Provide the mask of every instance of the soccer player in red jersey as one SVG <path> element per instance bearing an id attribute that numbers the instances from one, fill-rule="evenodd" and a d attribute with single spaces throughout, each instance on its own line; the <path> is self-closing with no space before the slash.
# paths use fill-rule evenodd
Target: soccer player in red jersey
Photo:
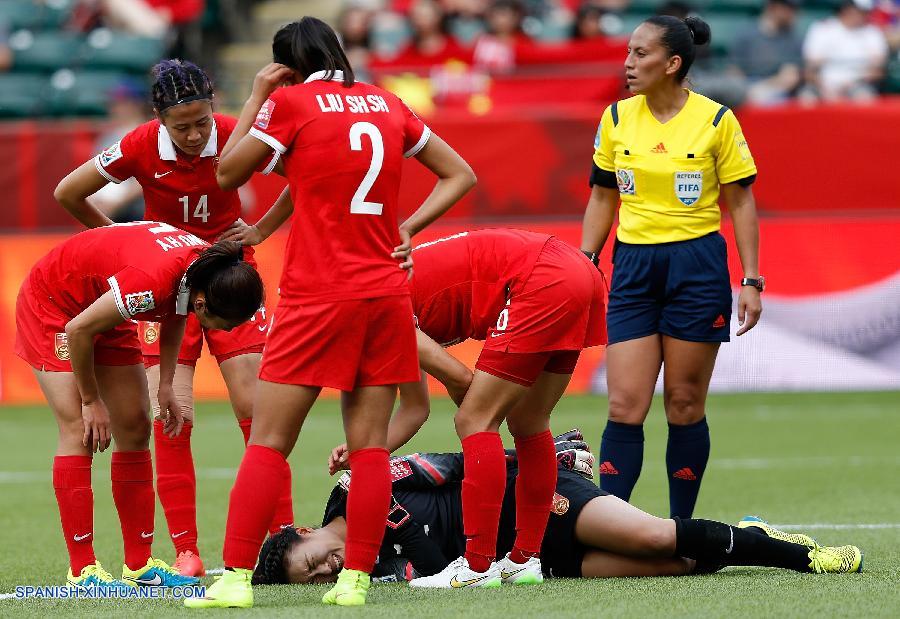
<path id="1" fill-rule="evenodd" d="M 178 226 L 208 242 L 223 238 L 257 244 L 290 215 L 291 205 L 286 191 L 271 210 L 252 230 L 257 236 L 232 234 L 242 225 L 240 200 L 236 189 L 221 190 L 214 177 L 221 150 L 234 128 L 236 119 L 212 111 L 213 88 L 205 72 L 194 64 L 178 60 L 165 60 L 154 67 L 153 105 L 157 118 L 139 127 L 64 178 L 55 192 L 58 201 L 87 227 L 105 226 L 112 222 L 86 199 L 109 182 L 118 183 L 134 176 L 141 185 L 145 200 L 145 218 Z M 173 384 L 185 414 L 185 428 L 178 437 L 166 436 L 158 419 L 153 426 L 157 466 L 157 486 L 176 556 L 175 567 L 184 575 L 201 576 L 205 574 L 197 543 L 196 480 L 190 444 L 193 421 L 193 377 L 204 339 L 218 362 L 245 444 L 251 431 L 252 398 L 268 324 L 263 306 L 250 321 L 228 333 L 203 327 L 194 315 L 189 315 Z M 151 392 L 159 382 L 159 324 L 142 321 L 139 331 Z M 288 480 L 269 528 L 272 533 L 293 523 L 290 485 Z M 261 167 L 262 172 L 281 171 L 278 152 Z M 244 249 L 246 262 L 256 267 L 251 246 Z M 152 400 L 155 414 L 159 412 L 158 404 Z"/>
<path id="2" fill-rule="evenodd" d="M 286 456 L 291 452 L 305 417 L 323 386 L 341 389 L 344 426 L 354 482 L 349 494 L 346 560 L 336 586 L 323 597 L 324 604 L 364 605 L 389 506 L 390 480 L 386 443 L 388 426 L 398 384 L 419 380 L 414 322 L 407 281 L 411 237 L 442 214 L 476 182 L 467 163 L 429 129 L 399 98 L 383 89 L 357 81 L 333 30 L 319 19 L 305 17 L 280 29 L 273 40 L 274 63 L 262 69 L 219 163 L 218 178 L 222 187 L 237 187 L 275 151 L 281 155 L 296 209 L 286 253 L 278 303 L 264 353 L 254 405 L 254 427 L 231 495 L 224 548 L 225 573 L 201 599 L 185 600 L 188 607 L 252 606 L 251 574 L 275 503 L 277 487 L 287 473 Z M 434 189 L 414 214 L 397 228 L 397 206 L 403 158 L 414 156 L 439 178 Z"/>
<path id="3" fill-rule="evenodd" d="M 263 284 L 256 270 L 241 259 L 241 244 L 226 241 L 211 247 L 198 237 L 163 222 L 133 222 L 84 231 L 61 244 L 36 263 L 20 290 L 16 308 L 16 353 L 30 364 L 58 423 L 59 437 L 53 468 L 53 482 L 70 561 L 69 584 L 107 587 L 176 586 L 197 583 L 197 578 L 183 576 L 160 560 L 151 557 L 155 501 L 149 445 L 150 436 L 149 395 L 135 320 L 160 322 L 160 377 L 157 396 L 164 433 L 175 438 L 183 431 L 183 416 L 173 385 L 177 357 L 187 317 L 193 313 L 203 327 L 229 330 L 250 319 L 263 301 Z M 125 554 L 122 580 L 115 579 L 97 562 L 93 549 L 93 495 L 91 487 L 92 453 L 106 450 L 114 439 L 111 470 L 113 497 L 121 524 Z"/>
<path id="4" fill-rule="evenodd" d="M 418 326 L 418 349 L 421 368 L 445 384 L 459 406 L 454 425 L 462 442 L 465 465 L 462 500 L 466 545 L 465 554 L 434 576 L 412 580 L 411 587 L 456 588 L 542 582 L 539 551 L 551 509 L 556 480 L 556 461 L 553 438 L 549 428 L 549 415 L 564 392 L 583 348 L 604 344 L 606 285 L 601 273 L 582 252 L 552 236 L 517 230 L 490 229 L 462 233 L 421 245 L 413 251 L 416 268 L 410 287 Z M 516 486 L 516 540 L 510 553 L 495 563 L 498 527 L 506 480 L 503 446 L 498 430 L 505 418 L 520 460 Z M 406 443 L 428 418 L 427 385 L 423 379 L 419 384 L 402 386 L 400 407 L 390 422 L 388 445 L 392 451 Z M 442 348 L 471 338 L 485 341 L 473 374 Z M 332 454 L 331 469 L 342 453 Z"/>

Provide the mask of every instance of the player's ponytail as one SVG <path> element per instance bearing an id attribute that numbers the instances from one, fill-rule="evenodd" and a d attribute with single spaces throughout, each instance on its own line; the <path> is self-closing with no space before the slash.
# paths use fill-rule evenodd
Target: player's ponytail
<path id="1" fill-rule="evenodd" d="M 326 23 L 314 17 L 306 16 L 297 21 L 290 23 L 280 28 L 274 36 L 272 46 L 274 62 L 280 63 L 294 69 L 306 78 L 319 71 L 326 71 L 326 79 L 331 79 L 336 71 L 343 72 L 343 85 L 350 88 L 355 82 L 354 72 L 334 30 Z"/>
<path id="2" fill-rule="evenodd" d="M 681 19 L 668 15 L 657 15 L 649 18 L 644 22 L 655 26 L 661 30 L 660 40 L 669 52 L 669 57 L 678 55 L 682 61 L 676 77 L 679 82 L 684 80 L 695 59 L 697 46 L 708 44 L 711 39 L 711 30 L 708 24 L 699 17 L 691 16 Z"/>
<path id="3" fill-rule="evenodd" d="M 173 106 L 199 100 L 213 100 L 213 86 L 207 74 L 198 66 L 190 62 L 177 59 L 168 59 L 160 62 L 153 67 L 154 82 L 151 89 L 153 106 L 158 114 Z"/>
<path id="4" fill-rule="evenodd" d="M 285 527 L 277 534 L 268 538 L 262 546 L 256 567 L 252 576 L 251 584 L 258 585 L 289 584 L 284 564 L 285 553 L 296 543 L 302 541 L 301 537 L 293 527 Z"/>
<path id="5" fill-rule="evenodd" d="M 243 248 L 240 243 L 233 241 L 221 241 L 207 249 L 188 267 L 185 277 L 186 286 L 193 291 L 203 291 L 205 295 L 207 312 L 230 321 L 243 322 L 249 320 L 262 305 L 264 294 L 263 283 L 256 269 L 243 260 Z"/>

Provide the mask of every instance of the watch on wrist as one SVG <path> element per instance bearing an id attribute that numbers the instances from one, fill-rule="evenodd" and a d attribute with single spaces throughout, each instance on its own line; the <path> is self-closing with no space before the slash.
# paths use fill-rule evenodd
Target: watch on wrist
<path id="1" fill-rule="evenodd" d="M 582 252 L 595 266 L 599 266 L 599 252 L 591 252 L 586 250 L 582 250 Z"/>
<path id="2" fill-rule="evenodd" d="M 765 288 L 765 277 L 761 275 L 756 278 L 750 278 L 744 277 L 741 281 L 741 286 L 751 286 L 756 288 L 759 292 L 763 292 Z"/>

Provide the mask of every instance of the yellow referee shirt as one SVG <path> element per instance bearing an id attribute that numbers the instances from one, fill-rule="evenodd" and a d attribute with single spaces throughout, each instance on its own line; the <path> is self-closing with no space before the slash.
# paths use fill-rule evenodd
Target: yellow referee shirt
<path id="1" fill-rule="evenodd" d="M 757 170 L 738 121 L 731 110 L 699 94 L 688 91 L 688 99 L 682 110 L 666 123 L 660 123 L 651 113 L 643 95 L 637 95 L 610 106 L 604 111 L 595 141 L 594 163 L 602 170 L 614 173 L 621 199 L 617 237 L 622 243 L 651 244 L 694 239 L 720 229 L 720 210 L 717 203 L 721 184 L 734 182 L 755 175 Z"/>

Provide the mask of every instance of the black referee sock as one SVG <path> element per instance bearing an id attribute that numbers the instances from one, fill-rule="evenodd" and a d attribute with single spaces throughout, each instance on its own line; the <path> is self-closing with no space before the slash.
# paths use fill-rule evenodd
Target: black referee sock
<path id="1" fill-rule="evenodd" d="M 806 546 L 785 542 L 719 522 L 700 519 L 683 519 L 676 517 L 676 555 L 697 560 L 700 571 L 715 571 L 708 566 L 755 566 L 776 567 L 802 572 L 811 572 L 809 555 L 809 550 Z"/>
<path id="2" fill-rule="evenodd" d="M 644 443 L 643 425 L 632 425 L 620 423 L 609 420 L 603 433 L 600 449 L 600 462 L 599 469 L 601 489 L 626 501 L 628 501 L 640 474 L 642 466 Z"/>
<path id="3" fill-rule="evenodd" d="M 666 461 L 670 503 L 670 517 L 691 518 L 699 493 L 701 481 L 710 455 L 710 433 L 705 417 L 698 422 L 688 425 L 669 425 Z"/>

